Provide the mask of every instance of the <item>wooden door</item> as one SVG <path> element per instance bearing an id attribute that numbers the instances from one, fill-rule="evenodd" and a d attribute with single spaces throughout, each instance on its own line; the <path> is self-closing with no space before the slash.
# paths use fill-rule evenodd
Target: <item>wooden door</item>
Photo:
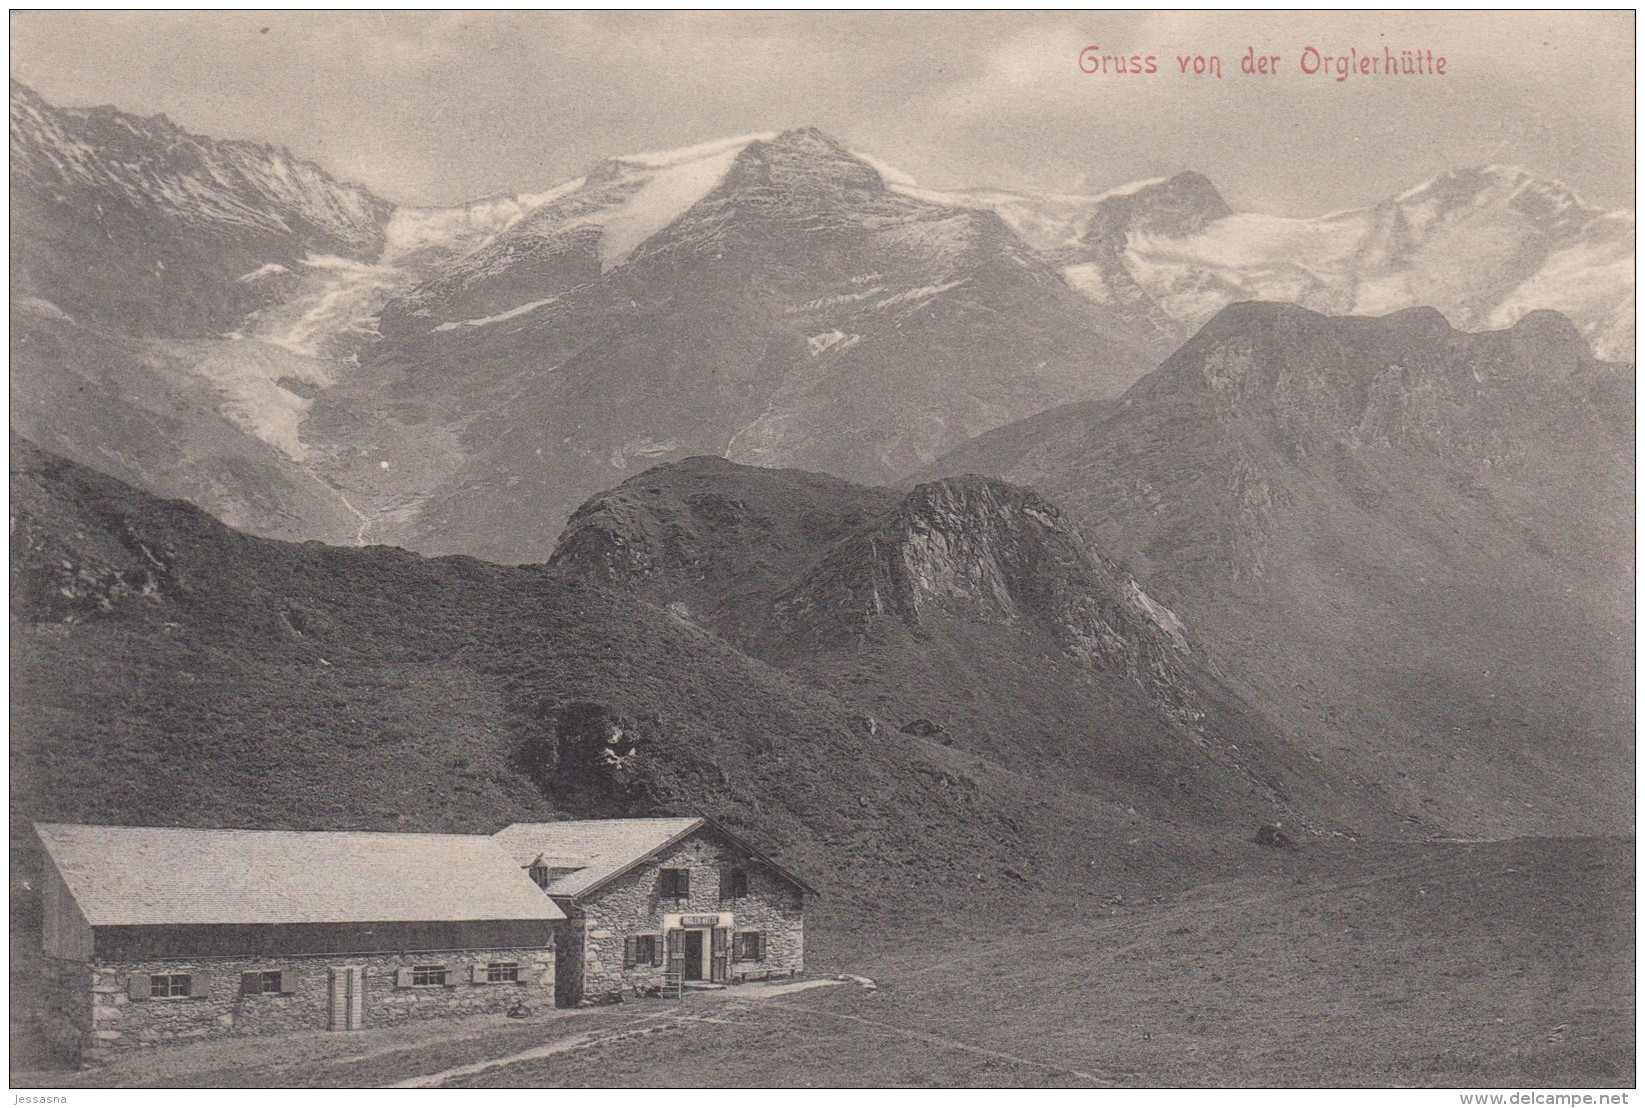
<path id="1" fill-rule="evenodd" d="M 684 932 L 679 929 L 670 929 L 666 935 L 666 945 L 668 956 L 668 972 L 683 975 L 685 968 Z"/>
<path id="2" fill-rule="evenodd" d="M 710 978 L 712 982 L 725 983 L 729 981 L 729 959 L 730 933 L 729 929 L 717 928 L 712 931 Z"/>
<path id="3" fill-rule="evenodd" d="M 328 1029 L 332 1031 L 361 1030 L 364 1025 L 364 969 L 358 966 L 329 967 L 328 974 Z"/>

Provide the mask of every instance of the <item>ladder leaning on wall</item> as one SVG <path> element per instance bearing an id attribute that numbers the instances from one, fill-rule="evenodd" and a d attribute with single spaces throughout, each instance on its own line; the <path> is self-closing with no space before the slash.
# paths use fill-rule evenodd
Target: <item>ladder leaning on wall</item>
<path id="1" fill-rule="evenodd" d="M 678 928 L 667 930 L 665 937 L 665 947 L 667 958 L 666 968 L 662 978 L 661 998 L 668 999 L 671 990 L 675 999 L 683 1001 L 683 985 L 685 977 L 685 958 L 683 932 Z"/>

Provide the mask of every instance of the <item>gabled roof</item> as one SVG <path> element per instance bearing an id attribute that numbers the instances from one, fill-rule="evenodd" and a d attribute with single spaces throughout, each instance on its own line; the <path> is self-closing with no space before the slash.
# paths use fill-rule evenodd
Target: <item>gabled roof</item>
<path id="1" fill-rule="evenodd" d="M 565 917 L 490 836 L 466 835 L 182 829 L 35 824 L 35 830 L 90 926 L 183 924 L 321 923 L 514 920 L 557 920 Z"/>
<path id="2" fill-rule="evenodd" d="M 511 824 L 493 837 L 520 867 L 541 866 L 575 871 L 554 878 L 545 889 L 550 896 L 575 898 L 587 895 L 661 851 L 702 830 L 710 830 L 728 840 L 791 883 L 812 894 L 815 889 L 712 820 L 701 817 L 593 820 Z"/>

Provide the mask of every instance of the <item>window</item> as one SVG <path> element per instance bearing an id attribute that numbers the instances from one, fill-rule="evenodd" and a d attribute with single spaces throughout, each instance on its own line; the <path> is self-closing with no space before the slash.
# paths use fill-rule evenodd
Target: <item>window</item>
<path id="1" fill-rule="evenodd" d="M 625 943 L 625 968 L 631 968 L 635 966 L 660 964 L 660 941 L 658 936 L 651 934 L 630 936 Z"/>
<path id="2" fill-rule="evenodd" d="M 660 896 L 667 898 L 673 898 L 684 899 L 689 897 L 690 875 L 690 869 L 661 869 L 660 874 Z"/>
<path id="3" fill-rule="evenodd" d="M 724 900 L 745 898 L 748 894 L 748 882 L 746 869 L 740 868 L 729 868 L 720 870 L 720 899 Z"/>
<path id="4" fill-rule="evenodd" d="M 150 976 L 150 996 L 155 998 L 170 997 L 187 997 L 191 995 L 191 974 L 157 974 Z"/>
<path id="5" fill-rule="evenodd" d="M 446 985 L 447 971 L 444 965 L 425 965 L 412 967 L 411 982 L 412 987 L 429 986 L 442 986 Z"/>
<path id="6" fill-rule="evenodd" d="M 764 936 L 762 932 L 750 931 L 735 933 L 733 947 L 733 960 L 751 962 L 763 961 L 765 952 Z"/>
<path id="7" fill-rule="evenodd" d="M 487 965 L 486 980 L 490 983 L 509 983 L 518 982 L 519 978 L 518 962 L 494 962 Z"/>
<path id="8" fill-rule="evenodd" d="M 542 888 L 546 889 L 550 880 L 550 872 L 549 867 L 540 865 L 534 865 L 529 867 L 529 877 Z"/>
<path id="9" fill-rule="evenodd" d="M 271 971 L 252 971 L 241 974 L 241 995 L 261 995 L 268 994 L 277 995 L 285 992 L 285 978 L 284 971 L 275 970 Z"/>

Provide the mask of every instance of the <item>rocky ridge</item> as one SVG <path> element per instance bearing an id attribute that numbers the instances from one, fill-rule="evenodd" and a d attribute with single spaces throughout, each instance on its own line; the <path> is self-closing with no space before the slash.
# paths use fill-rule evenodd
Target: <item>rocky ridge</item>
<path id="1" fill-rule="evenodd" d="M 1231 305 L 1116 403 L 1073 405 L 976 439 L 921 477 L 976 472 L 1031 486 L 1063 507 L 1084 535 L 1187 623 L 1236 687 L 1322 759 L 1392 787 L 1413 826 L 1438 818 L 1476 833 L 1620 826 L 1632 808 L 1610 768 L 1632 757 L 1631 666 L 1633 530 L 1632 368 L 1595 361 L 1577 329 L 1555 313 L 1530 313 L 1511 329 L 1480 334 L 1457 331 L 1434 309 L 1416 309 L 1376 319 L 1325 317 L 1288 304 Z"/>

